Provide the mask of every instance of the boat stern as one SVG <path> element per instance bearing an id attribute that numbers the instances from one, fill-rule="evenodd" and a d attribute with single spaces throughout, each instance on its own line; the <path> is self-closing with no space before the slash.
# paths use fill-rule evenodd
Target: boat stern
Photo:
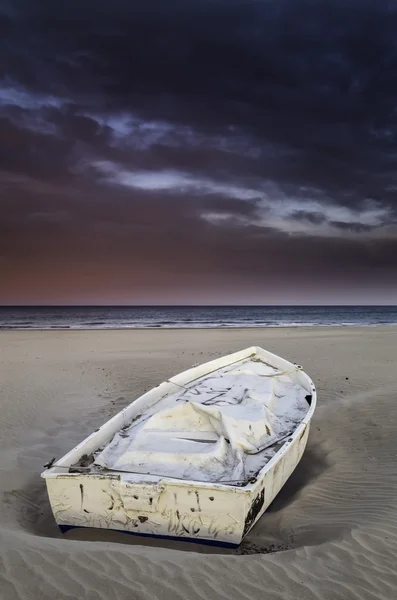
<path id="1" fill-rule="evenodd" d="M 246 518 L 250 503 L 250 495 L 247 490 L 230 486 L 209 485 L 198 482 L 176 482 L 168 480 L 156 483 L 127 481 L 124 476 L 114 475 L 68 474 L 44 472 L 49 499 L 55 520 L 60 527 L 85 527 L 117 530 L 134 534 L 218 543 L 236 546 L 241 542 L 246 526 Z"/>

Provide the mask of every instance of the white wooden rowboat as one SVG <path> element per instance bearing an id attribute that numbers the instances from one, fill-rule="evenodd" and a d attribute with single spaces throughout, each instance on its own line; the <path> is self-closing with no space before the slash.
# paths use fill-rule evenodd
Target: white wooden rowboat
<path id="1" fill-rule="evenodd" d="M 63 457 L 50 465 L 43 473 L 55 521 L 63 530 L 73 527 L 89 527 L 121 530 L 135 534 L 174 538 L 236 546 L 259 519 L 295 469 L 305 449 L 311 420 L 316 404 L 316 391 L 312 381 L 302 368 L 258 347 L 252 347 L 190 369 L 162 383 L 130 404 Z"/>

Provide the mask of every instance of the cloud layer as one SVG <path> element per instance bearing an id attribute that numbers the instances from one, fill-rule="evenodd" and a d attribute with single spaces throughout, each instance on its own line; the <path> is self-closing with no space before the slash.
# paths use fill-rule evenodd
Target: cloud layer
<path id="1" fill-rule="evenodd" d="M 395 168 L 397 124 L 397 8 L 386 0 L 314 3 L 301 0 L 147 2 L 140 8 L 127 1 L 73 0 L 65 4 L 16 0 L 0 7 L 0 263 L 1 278 L 0 303 L 58 302 L 287 302 L 395 302 L 397 287 L 397 177 Z"/>

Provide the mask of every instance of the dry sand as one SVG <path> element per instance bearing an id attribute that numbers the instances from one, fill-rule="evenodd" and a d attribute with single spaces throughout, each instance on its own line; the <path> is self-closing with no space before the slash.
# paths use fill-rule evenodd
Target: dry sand
<path id="1" fill-rule="evenodd" d="M 281 599 L 285 600 L 390 599 L 397 598 L 397 329 L 392 327 L 369 328 L 309 328 L 252 330 L 0 332 L 0 503 L 0 599 L 136 599 Z M 143 391 L 191 365 L 254 344 L 259 345 L 302 365 L 317 385 L 319 399 L 306 451 L 293 476 L 238 550 L 212 549 L 197 544 L 147 541 L 142 538 L 104 531 L 76 530 L 62 537 L 53 521 L 43 480 L 38 477 L 46 460 L 59 457 Z"/>

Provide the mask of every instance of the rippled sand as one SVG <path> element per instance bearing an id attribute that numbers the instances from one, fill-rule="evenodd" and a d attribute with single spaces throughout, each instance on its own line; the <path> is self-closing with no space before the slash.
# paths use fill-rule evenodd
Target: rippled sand
<path id="1" fill-rule="evenodd" d="M 390 599 L 397 595 L 397 327 L 351 328 L 343 327 L 251 330 L 0 332 L 0 599 L 144 598 L 150 599 L 280 599 L 287 600 Z M 180 542 L 154 541 L 107 531 L 75 530 L 62 537 L 54 523 L 46 495 L 45 482 L 38 477 L 46 460 L 60 456 L 145 390 L 189 366 L 252 345 L 259 345 L 302 365 L 318 387 L 318 403 L 306 452 L 291 479 L 237 551 Z"/>

